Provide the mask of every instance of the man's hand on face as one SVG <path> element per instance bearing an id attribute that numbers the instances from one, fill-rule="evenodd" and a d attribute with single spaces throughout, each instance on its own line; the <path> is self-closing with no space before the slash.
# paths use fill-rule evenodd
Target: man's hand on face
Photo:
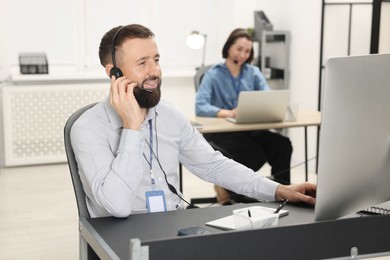
<path id="1" fill-rule="evenodd" d="M 145 114 L 146 113 L 145 109 L 141 109 L 133 93 L 133 89 L 137 86 L 137 83 L 131 81 L 131 80 L 124 77 L 121 77 L 117 79 L 113 76 L 111 77 L 110 98 L 110 102 L 122 120 L 123 124 L 123 128 L 135 130 L 139 130 L 141 125 L 144 120 Z"/>

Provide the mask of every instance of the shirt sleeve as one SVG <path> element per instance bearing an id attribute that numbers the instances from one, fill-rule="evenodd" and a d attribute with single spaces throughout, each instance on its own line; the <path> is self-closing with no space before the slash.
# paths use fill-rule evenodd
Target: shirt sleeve
<path id="1" fill-rule="evenodd" d="M 106 135 L 96 127 L 89 125 L 85 122 L 77 124 L 77 120 L 75 124 L 72 128 L 71 138 L 74 151 L 79 168 L 79 173 L 83 183 L 84 189 L 89 197 L 93 199 L 101 208 L 91 209 L 98 215 L 112 215 L 118 217 L 127 217 L 130 213 L 137 194 L 138 189 L 142 176 L 142 148 L 144 144 L 142 132 L 126 129 L 122 129 L 118 149 L 113 151 L 111 148 L 116 146 L 111 145 Z M 108 212 L 101 212 L 102 208 Z M 93 202 L 88 206 L 93 207 Z"/>
<path id="2" fill-rule="evenodd" d="M 267 178 L 247 167 L 223 156 L 220 152 L 215 151 L 197 130 L 192 130 L 191 125 L 186 125 L 182 132 L 183 136 L 181 148 L 180 160 L 187 169 L 194 174 L 205 181 L 213 183 L 240 194 L 257 199 L 264 200 L 275 200 L 275 195 L 276 189 L 279 184 Z"/>

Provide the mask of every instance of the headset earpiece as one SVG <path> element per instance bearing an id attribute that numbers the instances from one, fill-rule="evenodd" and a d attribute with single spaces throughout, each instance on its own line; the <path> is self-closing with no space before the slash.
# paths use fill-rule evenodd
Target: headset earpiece
<path id="1" fill-rule="evenodd" d="M 118 78 L 123 76 L 123 74 L 121 70 L 117 67 L 113 67 L 110 71 L 110 79 L 112 76 L 116 76 L 115 77 L 117 80 Z"/>
<path id="2" fill-rule="evenodd" d="M 114 75 L 116 79 L 123 76 L 123 74 L 121 70 L 117 67 L 116 62 L 115 54 L 116 50 L 116 39 L 119 33 L 124 27 L 123 26 L 118 29 L 113 37 L 112 42 L 112 48 L 111 52 L 112 56 L 113 67 L 110 71 L 110 78 Z"/>

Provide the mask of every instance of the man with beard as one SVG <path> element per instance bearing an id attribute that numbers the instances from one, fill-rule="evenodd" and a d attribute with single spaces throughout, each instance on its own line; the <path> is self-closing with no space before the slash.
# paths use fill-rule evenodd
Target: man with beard
<path id="1" fill-rule="evenodd" d="M 247 167 L 226 158 L 212 148 L 198 131 L 194 129 L 184 115 L 165 100 L 160 100 L 161 92 L 161 71 L 159 63 L 160 57 L 153 33 L 142 25 L 132 24 L 127 26 L 113 28 L 104 35 L 100 43 L 99 52 L 100 61 L 111 80 L 110 93 L 109 97 L 84 113 L 74 124 L 71 130 L 71 139 L 87 199 L 87 204 L 91 217 L 113 216 L 122 217 L 137 213 L 181 209 L 185 207 L 181 193 L 178 191 L 179 181 L 178 167 L 180 162 L 191 172 L 200 178 L 249 197 L 265 200 L 288 200 L 292 202 L 305 202 L 314 205 L 316 185 L 308 183 L 292 185 L 282 185 L 257 174 Z M 152 199 L 151 194 L 159 194 L 158 199 Z M 157 210 L 151 208 L 152 202 L 156 202 Z"/>

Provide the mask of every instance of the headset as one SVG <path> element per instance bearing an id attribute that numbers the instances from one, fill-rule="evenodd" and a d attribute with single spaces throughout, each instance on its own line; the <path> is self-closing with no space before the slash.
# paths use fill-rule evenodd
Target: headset
<path id="1" fill-rule="evenodd" d="M 115 76 L 116 79 L 123 76 L 123 74 L 121 70 L 117 67 L 116 62 L 115 54 L 116 52 L 116 39 L 121 30 L 125 27 L 123 26 L 118 29 L 113 37 L 112 42 L 112 57 L 113 67 L 110 71 L 110 78 L 113 76 Z"/>
<path id="2" fill-rule="evenodd" d="M 123 74 L 121 70 L 117 67 L 116 62 L 116 56 L 115 58 L 116 52 L 116 39 L 123 28 L 126 28 L 123 26 L 119 28 L 114 35 L 112 41 L 112 57 L 113 67 L 110 71 L 110 79 L 113 75 L 117 79 L 123 76 Z M 153 93 L 153 90 L 150 89 L 140 88 L 144 91 L 148 93 Z"/>

